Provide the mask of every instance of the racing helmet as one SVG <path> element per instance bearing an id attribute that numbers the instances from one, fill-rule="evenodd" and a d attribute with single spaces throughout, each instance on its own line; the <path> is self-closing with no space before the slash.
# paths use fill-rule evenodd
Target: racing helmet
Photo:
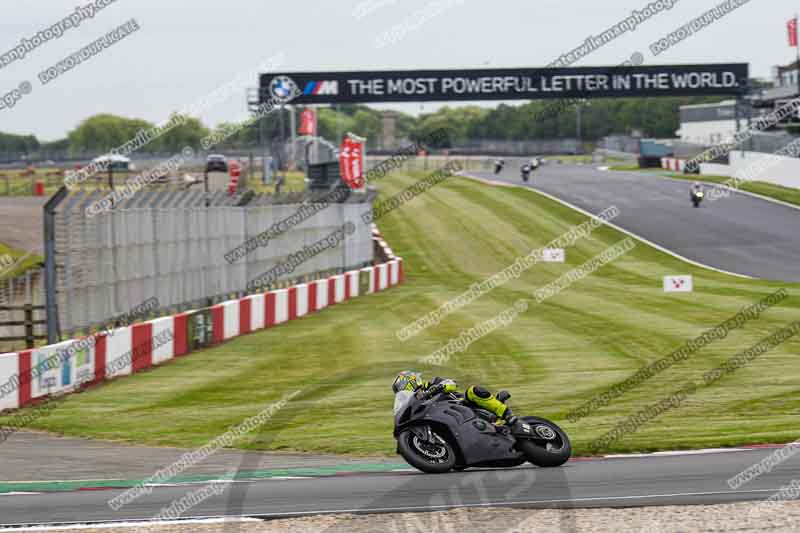
<path id="1" fill-rule="evenodd" d="M 400 372 L 396 377 L 392 386 L 392 390 L 396 394 L 400 391 L 406 390 L 412 392 L 418 388 L 422 383 L 422 373 L 408 370 Z"/>

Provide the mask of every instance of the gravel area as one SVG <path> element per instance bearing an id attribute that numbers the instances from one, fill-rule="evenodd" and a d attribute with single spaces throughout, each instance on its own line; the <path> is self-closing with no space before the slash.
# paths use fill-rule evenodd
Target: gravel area
<path id="1" fill-rule="evenodd" d="M 444 512 L 370 515 L 366 516 L 344 515 L 311 517 L 265 521 L 246 520 L 223 523 L 190 523 L 124 527 L 118 526 L 98 528 L 70 528 L 70 531 L 92 531 L 130 533 L 276 533 L 280 532 L 307 533 L 354 533 L 380 531 L 390 533 L 434 532 L 455 533 L 471 532 L 518 533 L 594 532 L 600 533 L 635 532 L 657 533 L 666 532 L 692 533 L 697 532 L 796 532 L 800 523 L 800 502 L 792 501 L 771 508 L 755 502 L 715 505 L 644 507 L 615 509 L 529 510 L 489 508 L 485 509 L 460 509 Z M 58 529 L 41 529 L 40 531 L 57 531 Z"/>
<path id="2" fill-rule="evenodd" d="M 42 223 L 43 217 L 42 208 L 48 199 L 47 197 L 0 197 L 0 225 L 1 230 L 0 241 L 15 249 L 28 250 L 41 255 L 43 251 L 43 228 Z"/>

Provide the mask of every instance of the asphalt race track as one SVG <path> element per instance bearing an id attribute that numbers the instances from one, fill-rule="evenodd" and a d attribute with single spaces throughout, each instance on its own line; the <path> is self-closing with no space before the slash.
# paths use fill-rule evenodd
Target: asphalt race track
<path id="1" fill-rule="evenodd" d="M 538 508 L 623 507 L 648 505 L 725 503 L 766 498 L 800 476 L 800 459 L 791 458 L 737 490 L 728 487 L 728 479 L 774 451 L 770 449 L 735 449 L 719 452 L 640 456 L 571 461 L 563 467 L 550 469 L 527 467 L 495 471 L 480 470 L 440 475 L 426 475 L 413 471 L 366 473 L 297 479 L 278 479 L 229 483 L 224 493 L 210 498 L 185 513 L 181 518 L 231 516 L 275 517 L 308 514 L 349 512 L 362 513 L 439 509 L 469 506 L 509 506 Z M 12 494 L 0 495 L 0 524 L 5 525 L 40 523 L 76 523 L 149 519 L 202 484 L 171 487 L 154 487 L 151 493 L 113 512 L 106 503 L 123 490 L 89 490 L 28 495 Z"/>
<path id="2" fill-rule="evenodd" d="M 593 166 L 549 163 L 534 171 L 528 184 L 522 182 L 517 161 L 508 161 L 505 170 L 498 175 L 488 172 L 466 172 L 473 176 L 531 187 L 595 214 L 613 205 L 617 206 L 622 213 L 612 222 L 620 227 L 690 260 L 725 271 L 762 279 L 800 282 L 800 210 L 737 192 L 731 192 L 729 197 L 702 203 L 700 208 L 693 208 L 689 196 L 690 182 L 673 180 L 638 172 L 600 171 Z"/>

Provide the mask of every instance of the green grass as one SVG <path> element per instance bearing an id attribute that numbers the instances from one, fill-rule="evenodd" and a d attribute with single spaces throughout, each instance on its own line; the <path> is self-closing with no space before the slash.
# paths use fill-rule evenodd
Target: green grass
<path id="1" fill-rule="evenodd" d="M 62 184 L 62 178 L 55 176 L 46 177 L 45 172 L 50 169 L 38 169 L 34 177 L 20 175 L 23 170 L 0 171 L 0 196 L 33 196 L 33 183 L 39 179 L 45 182 L 45 195 L 53 195 Z M 304 174 L 299 171 L 279 172 L 286 177 L 286 181 L 282 188 L 282 192 L 295 192 L 305 190 Z M 274 183 L 265 186 L 261 182 L 261 171 L 255 171 L 248 182 L 248 188 L 252 189 L 257 192 L 274 192 Z M 106 176 L 100 178 L 87 180 L 81 184 L 81 188 L 88 190 L 100 189 L 104 191 L 108 189 Z M 115 184 L 119 187 L 123 182 L 123 177 L 134 177 L 137 173 L 133 173 L 115 175 Z M 151 187 L 156 188 L 162 187 L 174 189 L 175 185 L 161 186 L 156 183 Z M 202 179 L 202 172 L 194 172 L 199 174 Z M 196 184 L 192 190 L 198 190 Z"/>
<path id="2" fill-rule="evenodd" d="M 259 193 L 270 193 L 274 192 L 276 179 L 279 174 L 285 176 L 286 180 L 281 189 L 282 192 L 291 192 L 304 191 L 306 187 L 305 184 L 305 174 L 301 171 L 295 171 L 279 172 L 273 175 L 273 183 L 266 185 L 262 184 L 261 180 L 262 172 L 256 170 L 247 182 L 247 187 Z"/>
<path id="3" fill-rule="evenodd" d="M 781 186 L 767 182 L 755 181 L 748 181 L 740 184 L 738 188 L 744 191 L 754 193 L 800 206 L 800 189 Z M 720 184 L 724 184 L 730 182 L 731 178 L 722 176 L 685 174 L 684 173 L 672 172 L 662 169 L 641 169 L 637 166 L 613 166 L 610 170 L 621 171 L 627 171 L 646 172 L 678 179 L 689 181 L 699 181 Z"/>
<path id="4" fill-rule="evenodd" d="M 49 195 L 54 193 L 59 187 L 63 181 L 61 177 L 57 176 L 46 176 L 46 173 L 54 169 L 37 169 L 35 176 L 21 176 L 22 170 L 0 170 L 0 196 L 32 196 L 34 191 L 34 187 L 33 183 L 38 180 L 44 181 L 45 186 L 45 194 Z"/>
<path id="5" fill-rule="evenodd" d="M 18 276 L 27 270 L 32 268 L 44 261 L 44 258 L 35 254 L 28 254 L 28 252 L 12 248 L 0 242 L 0 279 L 10 278 Z M 13 268 L 8 268 L 5 258 L 11 257 L 13 261 Z"/>
<path id="6" fill-rule="evenodd" d="M 515 413 L 551 417 L 569 431 L 578 454 L 587 452 L 588 444 L 640 409 L 669 395 L 689 378 L 701 383 L 703 373 L 800 316 L 799 285 L 741 279 L 694 267 L 642 244 L 619 259 L 520 316 L 512 324 L 491 333 L 452 358 L 446 368 L 425 369 L 418 361 L 463 331 L 489 319 L 512 304 L 626 237 L 613 229 L 603 227 L 567 250 L 567 264 L 541 264 L 444 319 L 441 323 L 402 343 L 394 332 L 438 306 L 585 220 L 585 216 L 524 189 L 487 186 L 464 178 L 451 178 L 381 219 L 378 225 L 396 253 L 405 259 L 407 283 L 380 294 L 363 297 L 271 330 L 244 336 L 136 376 L 119 379 L 64 399 L 57 410 L 33 426 L 62 434 L 158 445 L 199 446 L 294 390 L 304 391 L 263 427 L 237 444 L 242 448 L 393 455 L 391 381 L 397 371 L 413 367 L 457 378 L 463 387 L 475 382 L 512 391 Z M 797 421 L 800 410 L 800 341 L 794 338 L 694 396 L 614 445 L 609 451 L 656 450 L 790 441 L 798 438 Z M 708 329 L 781 287 L 789 287 L 790 298 L 735 331 L 576 423 L 567 422 L 565 413 Z M 695 275 L 695 294 L 662 293 L 662 276 L 676 273 Z M 416 173 L 385 178 L 382 194 L 393 194 L 426 174 Z"/>

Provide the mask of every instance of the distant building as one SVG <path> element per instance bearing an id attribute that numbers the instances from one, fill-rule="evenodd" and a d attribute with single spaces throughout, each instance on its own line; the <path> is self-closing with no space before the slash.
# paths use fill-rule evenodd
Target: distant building
<path id="1" fill-rule="evenodd" d="M 710 104 L 680 106 L 680 128 L 676 133 L 681 142 L 710 146 L 729 141 L 737 131 L 737 100 L 730 99 Z M 738 104 L 739 130 L 747 130 L 749 122 L 764 114 L 768 114 L 792 101 L 800 96 L 800 62 L 796 61 L 786 66 L 777 66 L 773 68 L 773 79 L 761 84 L 769 87 L 753 89 Z M 773 127 L 753 135 L 742 148 L 752 151 L 773 152 L 783 147 L 795 138 L 787 132 L 787 126 L 800 127 L 800 111 L 793 116 L 788 117 Z"/>
<path id="2" fill-rule="evenodd" d="M 709 104 L 688 105 L 680 107 L 680 128 L 676 133 L 682 142 L 704 145 L 713 145 L 731 139 L 737 131 L 736 116 L 736 100 L 726 100 L 721 102 Z M 742 130 L 747 128 L 747 115 L 741 106 L 739 113 L 739 126 Z"/>
<path id="3" fill-rule="evenodd" d="M 772 87 L 758 90 L 753 92 L 748 98 L 754 107 L 759 109 L 763 112 L 768 113 L 783 106 L 800 95 L 800 90 L 798 89 L 800 82 L 800 62 L 796 61 L 786 66 L 775 66 L 773 69 Z M 783 128 L 792 121 L 797 126 L 797 119 L 800 115 L 796 115 L 778 125 Z"/>
<path id="4" fill-rule="evenodd" d="M 773 80 L 776 88 L 782 88 L 793 89 L 793 93 L 797 95 L 798 89 L 798 78 L 800 74 L 800 69 L 796 60 L 795 62 L 787 66 L 777 66 L 773 67 Z"/>

